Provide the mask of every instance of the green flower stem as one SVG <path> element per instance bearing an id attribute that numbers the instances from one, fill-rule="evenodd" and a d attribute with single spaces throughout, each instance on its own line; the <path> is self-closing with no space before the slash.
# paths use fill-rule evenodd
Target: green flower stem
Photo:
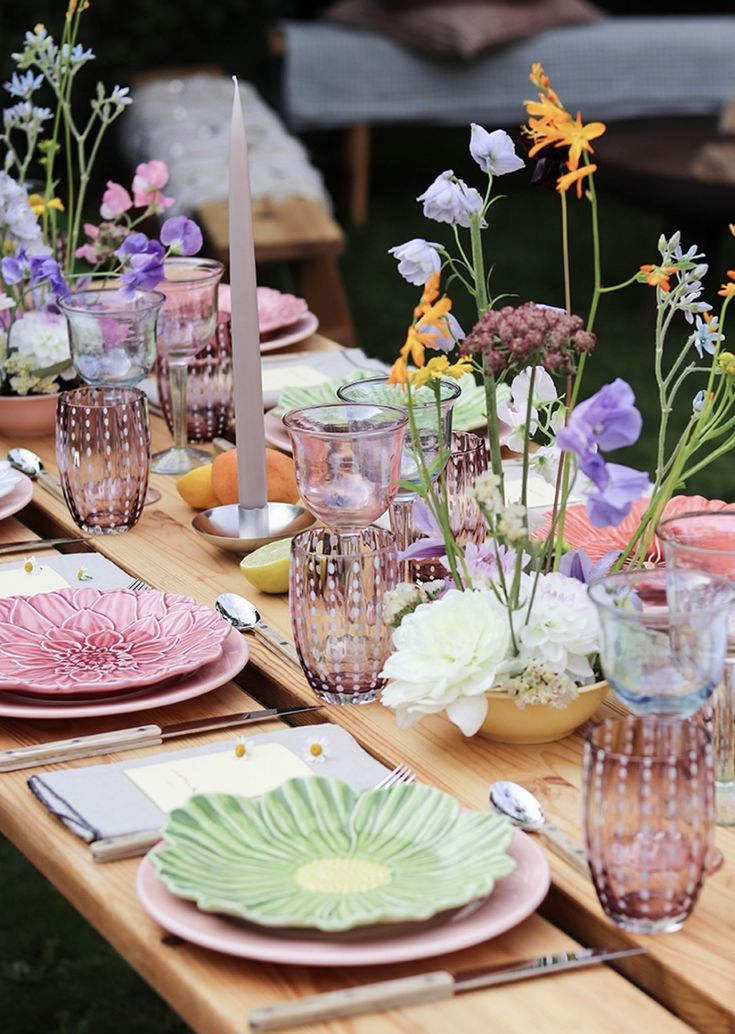
<path id="1" fill-rule="evenodd" d="M 572 310 L 571 287 L 571 277 L 569 243 L 568 213 L 566 192 L 561 192 L 560 196 L 561 202 L 561 222 L 562 244 L 562 261 L 564 288 L 564 303 L 567 313 L 571 314 Z"/>

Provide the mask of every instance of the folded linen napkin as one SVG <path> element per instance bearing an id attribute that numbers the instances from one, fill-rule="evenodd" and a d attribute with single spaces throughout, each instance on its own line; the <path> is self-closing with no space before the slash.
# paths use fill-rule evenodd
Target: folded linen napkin
<path id="1" fill-rule="evenodd" d="M 5 596 L 17 594 L 34 595 L 36 591 L 46 591 L 50 588 L 60 588 L 64 585 L 72 587 L 88 587 L 104 589 L 125 588 L 131 583 L 131 576 L 104 557 L 96 553 L 75 553 L 60 555 L 44 555 L 38 558 L 39 566 L 57 574 L 62 583 L 57 586 L 48 586 L 44 578 L 37 578 L 32 574 L 25 574 L 23 569 L 25 560 L 16 558 L 0 565 L 0 592 Z M 33 548 L 29 548 L 28 555 L 33 557 Z M 10 572 L 17 572 L 16 576 L 11 576 Z"/>
<path id="2" fill-rule="evenodd" d="M 159 753 L 145 758 L 57 771 L 32 776 L 28 781 L 29 788 L 39 801 L 77 835 L 88 842 L 108 837 L 159 829 L 165 821 L 165 813 L 126 775 L 126 771 L 163 762 L 233 751 L 243 729 L 233 729 L 231 739 L 218 745 L 211 743 L 181 751 Z M 245 735 L 259 744 L 279 743 L 301 759 L 315 738 L 325 742 L 324 761 L 313 766 L 314 774 L 343 780 L 359 791 L 371 788 L 389 771 L 362 749 L 348 732 L 337 725 L 321 724 L 258 734 L 253 726 Z"/>

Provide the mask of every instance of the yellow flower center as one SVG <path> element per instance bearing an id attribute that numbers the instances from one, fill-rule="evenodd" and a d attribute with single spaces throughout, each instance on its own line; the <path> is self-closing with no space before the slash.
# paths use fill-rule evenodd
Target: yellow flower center
<path id="1" fill-rule="evenodd" d="M 309 751 L 312 756 L 317 757 L 321 756 L 323 753 L 323 748 L 321 744 L 315 742 L 309 745 Z"/>
<path id="2" fill-rule="evenodd" d="M 314 893 L 340 893 L 344 894 L 369 892 L 389 883 L 391 879 L 391 869 L 385 864 L 365 859 L 332 857 L 313 860 L 299 867 L 294 874 L 294 882 L 304 890 Z"/>
<path id="3" fill-rule="evenodd" d="M 243 743 L 238 743 L 235 747 L 235 753 L 236 757 L 241 758 L 246 755 L 246 747 Z"/>

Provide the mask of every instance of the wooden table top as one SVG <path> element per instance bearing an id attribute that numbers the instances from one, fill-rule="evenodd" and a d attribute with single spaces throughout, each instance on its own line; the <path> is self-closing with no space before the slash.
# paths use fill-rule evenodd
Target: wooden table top
<path id="1" fill-rule="evenodd" d="M 253 1008 L 287 998 L 441 968 L 475 967 L 561 950 L 577 943 L 615 947 L 642 942 L 651 954 L 619 963 L 619 973 L 607 967 L 467 994 L 447 1002 L 313 1026 L 307 1029 L 342 1032 L 479 1030 L 490 1026 L 500 1034 L 526 1034 L 531 1030 L 616 1032 L 699 1030 L 711 1034 L 735 1031 L 735 960 L 732 949 L 735 931 L 735 831 L 719 830 L 717 839 L 727 861 L 719 873 L 708 879 L 695 912 L 682 931 L 672 935 L 636 939 L 613 928 L 601 912 L 591 882 L 549 855 L 554 884 L 540 912 L 500 938 L 447 957 L 398 966 L 340 969 L 272 965 L 231 958 L 171 939 L 141 910 L 134 887 L 137 859 L 95 866 L 87 846 L 48 815 L 33 799 L 26 786 L 29 771 L 1 775 L 0 829 L 194 1029 L 202 1034 L 240 1034 L 248 1029 L 247 1014 Z M 580 840 L 581 734 L 541 747 L 509 747 L 477 738 L 467 740 L 441 716 L 428 719 L 409 732 L 399 730 L 391 712 L 377 703 L 362 708 L 328 707 L 313 721 L 334 721 L 349 730 L 373 755 L 388 765 L 407 761 L 422 780 L 454 794 L 464 805 L 486 808 L 488 783 L 497 778 L 516 779 L 538 795 L 551 819 Z M 146 508 L 138 526 L 128 534 L 96 538 L 91 545 L 121 567 L 157 587 L 187 594 L 210 605 L 219 591 L 245 591 L 269 623 L 290 636 L 287 598 L 261 595 L 241 579 L 237 557 L 205 543 L 191 528 L 192 512 L 177 495 L 173 480 L 154 475 L 151 482 L 163 493 L 160 502 Z M 138 715 L 139 722 L 178 721 L 241 709 L 254 701 L 283 705 L 314 701 L 305 678 L 251 639 L 251 661 L 236 681 L 200 698 Z M 0 541 L 77 530 L 64 506 L 38 485 L 31 505 L 0 525 Z M 120 727 L 120 719 L 107 718 L 70 721 L 0 720 L 0 748 Z M 51 438 L 26 441 L 54 471 L 54 447 Z M 177 742 L 173 748 L 222 740 L 233 734 L 224 732 Z M 154 445 L 161 448 L 170 442 L 161 421 L 153 419 Z M 68 763 L 74 766 L 118 761 L 116 755 Z M 165 752 L 166 746 L 125 756 L 136 757 Z M 0 438 L 0 456 L 13 443 Z"/>

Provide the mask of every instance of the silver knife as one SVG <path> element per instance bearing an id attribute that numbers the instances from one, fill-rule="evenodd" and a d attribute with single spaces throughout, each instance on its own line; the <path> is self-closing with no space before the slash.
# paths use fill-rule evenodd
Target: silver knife
<path id="1" fill-rule="evenodd" d="M 159 745 L 166 740 L 197 733 L 240 726 L 318 709 L 319 705 L 307 705 L 289 708 L 272 708 L 200 719 L 163 726 L 149 725 L 78 737 L 0 751 L 0 772 L 8 772 L 40 765 Z"/>
<path id="2" fill-rule="evenodd" d="M 267 1031 L 323 1021 L 374 1011 L 441 1000 L 464 992 L 575 969 L 646 953 L 648 948 L 635 947 L 616 950 L 589 948 L 541 956 L 509 965 L 505 964 L 457 972 L 438 971 L 411 977 L 374 983 L 351 989 L 324 993 L 257 1009 L 250 1014 L 249 1021 L 251 1031 Z"/>
<path id="3" fill-rule="evenodd" d="M 89 536 L 73 536 L 71 537 L 66 537 L 30 540 L 26 540 L 0 545 L 0 555 L 8 555 L 30 551 L 37 549 L 54 547 L 60 545 L 87 541 Z"/>

